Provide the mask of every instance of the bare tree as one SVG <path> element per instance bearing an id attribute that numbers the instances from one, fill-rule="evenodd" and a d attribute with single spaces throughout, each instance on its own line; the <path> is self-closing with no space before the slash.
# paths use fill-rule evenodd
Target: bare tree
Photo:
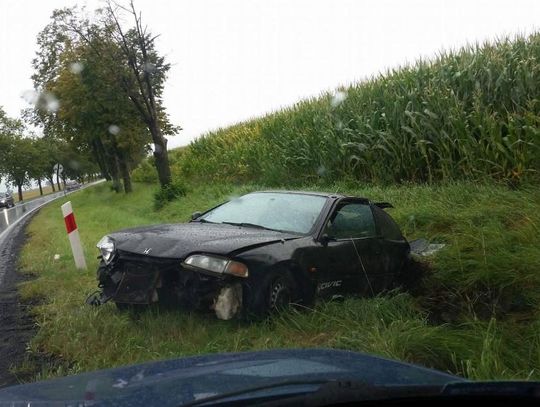
<path id="1" fill-rule="evenodd" d="M 165 135 L 175 134 L 180 128 L 171 125 L 162 102 L 162 95 L 167 73 L 170 67 L 155 49 L 156 36 L 152 36 L 142 24 L 141 14 L 136 12 L 132 1 L 127 8 L 109 0 L 104 9 L 96 11 L 97 19 L 90 19 L 75 7 L 54 11 L 51 22 L 39 36 L 40 52 L 34 62 L 36 73 L 33 78 L 37 89 L 47 89 L 60 80 L 62 71 L 58 67 L 60 61 L 68 54 L 71 59 L 84 59 L 84 69 L 80 77 L 94 80 L 83 94 L 90 95 L 91 106 L 80 107 L 84 115 L 95 114 L 93 120 L 83 120 L 84 128 L 93 123 L 90 139 L 99 141 L 88 145 L 104 173 L 119 181 L 120 172 L 126 183 L 126 193 L 130 188 L 129 175 L 131 164 L 129 158 L 139 152 L 138 148 L 123 148 L 127 146 L 147 145 L 151 141 L 154 145 L 154 161 L 161 186 L 172 183 Z M 121 137 L 108 132 L 99 134 L 96 128 L 106 116 L 115 124 L 124 118 Z M 64 128 L 55 115 L 46 112 L 38 119 L 59 134 Z M 121 23 L 126 14 L 134 19 L 134 26 L 126 30 Z M 149 138 L 141 137 L 142 132 L 132 128 L 135 121 L 148 130 Z M 100 61 L 90 68 L 90 61 Z M 58 46 L 59 42 L 65 42 L 65 46 Z M 84 74 L 92 70 L 92 76 Z M 96 82 L 95 78 L 102 78 L 101 82 Z M 75 128 L 72 122 L 68 130 Z M 129 106 L 123 104 L 124 99 Z"/>
<path id="2" fill-rule="evenodd" d="M 108 23 L 108 33 L 114 40 L 122 52 L 128 68 L 121 77 L 123 86 L 132 102 L 144 121 L 150 132 L 154 146 L 154 158 L 160 184 L 163 186 L 171 183 L 172 179 L 169 164 L 167 148 L 167 140 L 164 135 L 164 131 L 170 134 L 175 130 L 168 122 L 167 117 L 161 102 L 161 96 L 166 73 L 171 65 L 164 63 L 164 58 L 159 56 L 155 49 L 155 41 L 158 36 L 152 36 L 147 27 L 143 26 L 141 13 L 136 11 L 133 1 L 129 2 L 129 7 L 124 7 L 109 0 L 106 8 Z M 133 18 L 134 26 L 125 32 L 120 23 L 120 12 L 125 12 Z"/>

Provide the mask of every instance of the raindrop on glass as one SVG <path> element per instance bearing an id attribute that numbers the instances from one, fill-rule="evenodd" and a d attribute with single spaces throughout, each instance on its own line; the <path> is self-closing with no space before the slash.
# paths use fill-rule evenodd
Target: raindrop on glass
<path id="1" fill-rule="evenodd" d="M 347 96 L 346 92 L 342 91 L 338 91 L 332 96 L 331 105 L 332 107 L 336 107 L 343 103 L 347 97 Z"/>
<path id="2" fill-rule="evenodd" d="M 80 169 L 81 166 L 79 162 L 75 160 L 70 160 L 69 163 L 69 167 L 72 169 L 76 170 Z"/>
<path id="3" fill-rule="evenodd" d="M 27 103 L 32 104 L 36 104 L 39 98 L 39 93 L 32 89 L 29 90 L 27 90 L 22 93 L 22 97 Z"/>
<path id="4" fill-rule="evenodd" d="M 50 113 L 55 112 L 59 109 L 60 105 L 59 101 L 52 93 L 44 92 L 42 95 L 46 110 Z"/>
<path id="5" fill-rule="evenodd" d="M 69 69 L 72 73 L 76 74 L 80 74 L 84 68 L 84 65 L 80 62 L 74 62 L 70 64 Z"/>
<path id="6" fill-rule="evenodd" d="M 108 127 L 108 129 L 109 133 L 115 135 L 119 134 L 120 130 L 120 127 L 116 125 L 113 124 Z"/>
<path id="7" fill-rule="evenodd" d="M 152 73 L 156 71 L 156 65 L 150 62 L 146 62 L 143 67 L 144 71 L 149 72 L 147 73 Z"/>

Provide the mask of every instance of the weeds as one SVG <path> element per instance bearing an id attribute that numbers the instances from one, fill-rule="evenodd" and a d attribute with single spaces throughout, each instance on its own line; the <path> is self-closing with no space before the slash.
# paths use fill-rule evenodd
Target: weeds
<path id="1" fill-rule="evenodd" d="M 412 294 L 396 291 L 373 298 L 349 299 L 342 303 L 318 303 L 313 311 L 294 310 L 263 322 L 248 324 L 236 321 L 218 321 L 213 314 L 188 313 L 181 310 L 152 309 L 136 316 L 120 312 L 110 303 L 97 309 L 84 305 L 84 298 L 96 288 L 95 271 L 97 264 L 95 243 L 108 232 L 137 225 L 187 221 L 193 212 L 211 207 L 228 198 L 266 187 L 252 184 L 236 187 L 230 184 L 191 185 L 189 194 L 168 204 L 158 212 L 152 210 L 153 186 L 137 184 L 131 195 L 117 195 L 102 185 L 70 195 L 83 243 L 89 270 L 80 272 L 74 268 L 60 210 L 61 201 L 44 207 L 29 226 L 29 242 L 22 252 L 21 269 L 38 277 L 21 285 L 20 292 L 24 298 L 41 298 L 43 302 L 32 308 L 39 331 L 30 345 L 30 352 L 39 355 L 53 355 L 54 365 L 42 367 L 41 378 L 158 359 L 217 352 L 254 350 L 290 347 L 333 347 L 361 351 L 421 364 L 477 379 L 512 378 L 540 378 L 540 278 L 537 272 L 540 262 L 537 239 L 540 222 L 540 194 L 537 186 L 512 191 L 502 186 L 462 183 L 432 186 L 412 185 L 388 187 L 360 185 L 356 182 L 344 181 L 340 183 L 302 185 L 301 189 L 335 191 L 394 203 L 393 215 L 409 239 L 422 237 L 447 243 L 447 247 L 430 260 L 425 273 L 423 287 Z M 58 365 L 58 357 L 66 362 Z"/>
<path id="2" fill-rule="evenodd" d="M 164 207 L 168 203 L 175 200 L 180 198 L 186 195 L 187 191 L 187 187 L 182 183 L 178 181 L 173 182 L 175 183 L 168 184 L 160 187 L 154 194 L 154 209 L 158 210 Z"/>

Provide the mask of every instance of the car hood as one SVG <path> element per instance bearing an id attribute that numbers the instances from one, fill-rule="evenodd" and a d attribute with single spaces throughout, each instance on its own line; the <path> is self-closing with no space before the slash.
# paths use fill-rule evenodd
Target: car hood
<path id="1" fill-rule="evenodd" d="M 108 235 L 115 240 L 117 249 L 123 252 L 146 255 L 153 257 L 176 259 L 182 259 L 191 253 L 201 252 L 227 255 L 264 245 L 297 238 L 301 236 L 281 232 L 247 227 L 241 227 L 224 224 L 217 224 L 193 222 L 182 224 L 167 224 L 133 228 L 120 231 Z"/>
<path id="2" fill-rule="evenodd" d="M 14 403 L 19 404 L 23 402 L 29 405 L 48 403 L 79 405 L 95 402 L 100 405 L 158 406 L 177 406 L 211 396 L 292 381 L 299 382 L 342 380 L 359 381 L 372 385 L 424 385 L 443 386 L 448 383 L 466 381 L 461 378 L 421 367 L 354 352 L 323 349 L 299 350 L 281 350 L 211 355 L 148 363 L 75 375 L 63 378 L 0 389 L 0 404 Z"/>

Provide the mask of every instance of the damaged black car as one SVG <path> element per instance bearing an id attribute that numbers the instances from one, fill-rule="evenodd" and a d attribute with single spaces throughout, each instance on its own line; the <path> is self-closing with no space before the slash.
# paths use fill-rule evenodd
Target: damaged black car
<path id="1" fill-rule="evenodd" d="M 311 306 L 317 298 L 331 298 L 349 295 L 373 295 L 394 286 L 410 258 L 410 246 L 397 225 L 384 209 L 392 206 L 388 203 L 374 203 L 368 199 L 335 194 L 289 191 L 265 191 L 251 193 L 230 200 L 203 213 L 194 213 L 189 223 L 158 225 L 122 230 L 103 237 L 97 245 L 101 253 L 101 260 L 97 273 L 100 290 L 86 301 L 91 304 L 99 305 L 111 300 L 120 308 L 158 303 L 177 305 L 189 310 L 200 309 L 214 310 L 219 319 L 230 319 L 236 316 L 263 315 L 293 303 Z"/>

